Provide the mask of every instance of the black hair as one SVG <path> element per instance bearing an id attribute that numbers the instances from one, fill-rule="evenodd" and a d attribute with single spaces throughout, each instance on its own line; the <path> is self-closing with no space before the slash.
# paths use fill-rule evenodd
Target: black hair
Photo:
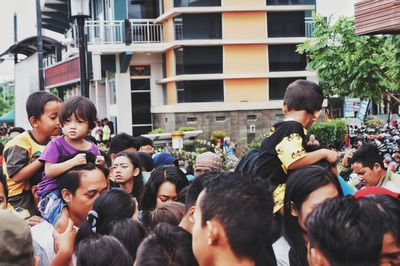
<path id="1" fill-rule="evenodd" d="M 204 195 L 199 203 L 202 215 L 201 219 L 203 228 L 207 222 L 215 218 L 223 225 L 230 247 L 235 255 L 240 258 L 247 258 L 256 261 L 260 258 L 261 254 L 265 254 L 267 246 L 271 246 L 269 230 L 272 222 L 272 213 L 273 203 L 272 196 L 268 188 L 267 182 L 259 177 L 246 177 L 236 173 L 220 173 L 217 178 L 213 179 L 207 184 Z"/>
<path id="2" fill-rule="evenodd" d="M 131 256 L 133 261 L 137 260 L 136 259 L 136 254 L 139 247 L 142 242 L 146 236 L 146 232 L 144 227 L 138 222 L 131 218 L 125 218 L 127 219 L 117 220 L 113 222 L 111 232 L 110 230 L 110 235 L 116 237 L 124 246 L 128 252 Z"/>
<path id="3" fill-rule="evenodd" d="M 12 127 L 14 128 L 10 128 L 8 132 L 9 135 L 14 132 L 22 133 L 25 132 L 25 129 L 21 127 Z"/>
<path id="4" fill-rule="evenodd" d="M 91 215 L 89 212 L 88 220 L 83 223 L 78 231 L 76 236 L 75 243 L 78 244 L 85 239 L 95 234 L 100 234 L 105 235 L 110 233 L 113 226 L 113 222 L 123 219 L 128 218 L 132 218 L 136 208 L 136 203 L 129 194 L 122 190 L 111 190 L 102 194 L 95 200 L 93 204 L 92 211 L 96 211 L 96 215 Z"/>
<path id="5" fill-rule="evenodd" d="M 96 156 L 89 152 L 78 152 L 61 158 L 59 162 L 63 162 L 73 158 L 80 153 L 85 153 L 86 155 L 87 164 L 83 165 L 76 166 L 65 172 L 56 178 L 59 191 L 62 191 L 62 189 L 66 189 L 74 195 L 76 191 L 80 186 L 81 176 L 84 171 L 91 171 L 97 169 L 101 171 L 104 175 L 105 179 L 107 179 L 109 173 L 107 169 L 101 165 L 95 164 Z"/>
<path id="6" fill-rule="evenodd" d="M 305 80 L 300 80 L 300 79 L 293 82 L 288 86 L 284 95 L 284 100 L 283 98 L 284 105 L 286 105 L 289 111 L 293 110 L 298 111 L 305 110 L 307 113 L 312 114 L 316 111 L 322 110 L 322 105 L 324 97 L 321 89 L 318 84 L 311 81 Z"/>
<path id="7" fill-rule="evenodd" d="M 135 197 L 139 204 L 141 203 L 142 195 L 143 197 L 144 188 L 144 184 L 142 172 L 141 167 L 141 162 L 137 154 L 136 153 L 128 152 L 121 152 L 117 154 L 115 158 L 123 156 L 127 158 L 134 167 L 139 169 L 139 174 L 136 176 L 132 176 L 133 182 L 133 190 L 131 194 L 134 198 Z"/>
<path id="8" fill-rule="evenodd" d="M 134 148 L 138 150 L 139 148 L 134 137 L 125 133 L 120 133 L 111 138 L 109 145 L 109 149 L 108 153 L 110 154 L 112 153 L 116 154 L 120 152 L 124 151 L 130 148 Z"/>
<path id="9" fill-rule="evenodd" d="M 161 166 L 154 169 L 151 174 L 149 179 L 145 187 L 144 193 L 142 198 L 142 202 L 141 209 L 144 210 L 152 210 L 156 207 L 157 199 L 157 195 L 159 187 L 165 182 L 171 182 L 176 186 L 176 190 L 177 196 L 183 188 L 189 184 L 188 180 L 187 180 L 185 175 L 179 168 L 172 166 Z"/>
<path id="10" fill-rule="evenodd" d="M 46 104 L 51 101 L 62 102 L 62 100 L 57 96 L 46 91 L 38 91 L 29 95 L 29 96 L 26 102 L 26 110 L 28 119 L 32 118 L 30 117 L 39 118 L 44 113 L 44 109 Z"/>
<path id="11" fill-rule="evenodd" d="M 136 139 L 138 143 L 139 147 L 140 147 L 144 146 L 149 145 L 153 147 L 153 141 L 149 138 L 142 136 L 137 136 Z"/>
<path id="12" fill-rule="evenodd" d="M 88 122 L 89 129 L 93 129 L 96 125 L 95 122 L 97 119 L 97 111 L 95 106 L 93 102 L 89 99 L 85 97 L 81 96 L 75 96 L 70 98 L 64 102 L 59 113 L 59 120 L 61 127 L 65 124 L 67 119 L 73 114 L 76 118 L 82 119 Z"/>
<path id="13" fill-rule="evenodd" d="M 399 228 L 400 222 L 400 199 L 387 195 L 370 195 L 357 199 L 360 201 L 369 200 L 376 204 L 384 216 L 384 233 L 391 233 L 396 241 L 396 245 L 400 247 L 400 226 Z"/>
<path id="14" fill-rule="evenodd" d="M 105 235 L 103 236 L 93 236 L 87 239 L 80 244 L 77 249 L 77 266 L 107 266 L 111 265 L 126 266 L 133 266 L 133 261 L 131 257 L 128 252 L 119 240 L 112 236 Z"/>
<path id="15" fill-rule="evenodd" d="M 368 143 L 363 145 L 357 149 L 355 153 L 353 155 L 351 160 L 351 164 L 356 162 L 361 163 L 364 167 L 368 167 L 373 170 L 373 166 L 377 163 L 381 166 L 382 169 L 386 169 L 383 162 L 383 157 L 378 148 L 376 145 Z"/>
<path id="16" fill-rule="evenodd" d="M 3 143 L 0 142 L 0 156 L 3 155 L 4 150 L 4 146 Z M 1 167 L 0 166 L 0 168 L 1 168 Z"/>
<path id="17" fill-rule="evenodd" d="M 158 224 L 152 233 L 143 241 L 138 250 L 136 262 L 136 266 L 153 266 L 157 265 L 172 266 L 180 265 L 181 266 L 194 266 L 198 265 L 192 250 L 192 236 L 183 229 L 179 227 L 164 223 Z"/>
<path id="18" fill-rule="evenodd" d="M 380 255 L 382 246 L 384 218 L 376 205 L 365 201 L 358 201 L 351 197 L 344 197 L 342 198 L 335 198 L 327 200 L 313 210 L 306 219 L 306 225 L 308 232 L 309 243 L 311 248 L 317 247 L 332 266 L 338 265 L 343 266 L 357 265 L 368 266 L 379 265 Z"/>
<path id="19" fill-rule="evenodd" d="M 0 185 L 4 186 L 3 187 L 3 189 L 5 196 L 5 200 L 7 204 L 8 201 L 8 186 L 6 181 L 6 177 L 3 173 L 2 167 L 0 167 Z"/>
<path id="20" fill-rule="evenodd" d="M 143 225 L 150 231 L 154 229 L 158 224 L 162 223 L 166 223 L 177 226 L 181 221 L 185 213 L 185 208 L 183 203 L 179 202 L 166 202 L 159 207 L 149 212 L 143 216 Z"/>
<path id="21" fill-rule="evenodd" d="M 298 217 L 292 216 L 291 211 L 292 207 L 299 211 L 304 202 L 313 191 L 330 184 L 335 186 L 340 196 L 342 195 L 342 191 L 340 185 L 336 176 L 329 170 L 317 165 L 313 165 L 295 170 L 289 174 L 286 184 L 286 187 L 284 201 L 284 218 L 283 216 L 284 232 L 285 236 L 291 247 L 289 254 L 290 264 L 297 265 L 307 265 L 307 251 L 303 236 L 304 233 L 299 224 Z"/>
<path id="22" fill-rule="evenodd" d="M 213 178 L 219 174 L 219 172 L 217 172 L 209 171 L 195 178 L 192 182 L 188 187 L 186 194 L 185 209 L 186 213 L 193 206 L 195 206 L 196 202 L 197 199 L 202 190 L 206 187 L 206 183 L 213 179 Z"/>
<path id="23" fill-rule="evenodd" d="M 151 172 L 154 168 L 154 162 L 151 156 L 148 154 L 144 152 L 138 152 L 137 155 L 138 155 L 141 162 L 142 167 L 146 170 L 144 171 Z"/>

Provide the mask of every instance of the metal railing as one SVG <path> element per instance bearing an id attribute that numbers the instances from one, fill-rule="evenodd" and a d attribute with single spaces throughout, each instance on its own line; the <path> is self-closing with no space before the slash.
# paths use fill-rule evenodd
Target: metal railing
<path id="1" fill-rule="evenodd" d="M 124 20 L 102 21 L 92 21 L 88 20 L 90 21 L 85 21 L 85 27 L 86 33 L 88 37 L 88 45 L 103 44 L 119 44 L 124 43 Z"/>
<path id="2" fill-rule="evenodd" d="M 175 38 L 175 40 L 183 40 L 183 26 L 182 19 L 178 20 L 178 19 L 174 21 Z"/>
<path id="3" fill-rule="evenodd" d="M 163 42 L 163 25 L 161 24 L 155 24 L 154 25 L 153 20 L 139 19 L 131 19 L 130 21 L 129 19 L 130 25 L 130 29 L 131 39 L 132 43 L 156 43 Z"/>
<path id="4" fill-rule="evenodd" d="M 313 30 L 314 32 L 314 26 L 315 22 L 314 22 L 312 17 L 306 17 L 305 20 L 305 37 L 313 37 L 314 35 Z"/>

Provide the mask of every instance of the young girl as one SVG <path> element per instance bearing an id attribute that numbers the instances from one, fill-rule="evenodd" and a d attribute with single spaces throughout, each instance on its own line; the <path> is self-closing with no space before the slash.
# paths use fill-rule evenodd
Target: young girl
<path id="1" fill-rule="evenodd" d="M 141 203 L 141 199 L 144 189 L 144 183 L 142 173 L 140 160 L 137 154 L 129 152 L 119 152 L 116 156 L 111 167 L 111 174 L 113 178 L 113 182 L 112 186 L 119 187 L 123 189 L 133 197 L 135 197 L 139 204 Z"/>
<path id="2" fill-rule="evenodd" d="M 37 187 L 38 189 L 37 194 L 40 198 L 39 209 L 43 217 L 51 223 L 55 223 L 62 208 L 62 201 L 58 190 L 57 189 L 56 177 L 76 166 L 86 164 L 86 157 L 84 152 L 89 152 L 100 157 L 100 151 L 96 145 L 84 139 L 91 129 L 95 127 L 97 112 L 93 102 L 87 98 L 80 96 L 75 96 L 64 102 L 59 113 L 59 122 L 62 128 L 63 135 L 52 140 L 46 147 L 39 159 L 41 161 L 45 163 L 45 172 L 41 181 Z M 75 157 L 59 164 L 61 158 L 78 153 Z"/>

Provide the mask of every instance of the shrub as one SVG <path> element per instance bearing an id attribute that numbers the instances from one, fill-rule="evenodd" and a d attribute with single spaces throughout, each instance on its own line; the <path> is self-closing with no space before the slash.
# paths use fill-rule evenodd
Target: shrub
<path id="1" fill-rule="evenodd" d="M 180 127 L 175 131 L 181 131 L 185 132 L 192 131 L 198 130 L 197 129 L 193 127 L 183 126 L 181 127 Z"/>
<path id="2" fill-rule="evenodd" d="M 379 130 L 383 125 L 383 121 L 376 117 L 368 117 L 366 123 L 365 121 L 365 126 L 370 129 L 372 129 L 376 132 L 379 132 Z"/>
<path id="3" fill-rule="evenodd" d="M 347 134 L 347 129 L 345 121 L 340 119 L 336 119 L 334 120 L 330 120 L 326 122 L 318 122 L 312 125 L 308 131 L 308 136 L 314 134 L 321 145 L 326 146 L 335 147 L 333 148 L 339 149 L 343 146 L 346 134 Z"/>
<path id="4" fill-rule="evenodd" d="M 147 134 L 158 134 L 165 133 L 165 130 L 162 128 L 158 128 L 154 129 Z"/>
<path id="5" fill-rule="evenodd" d="M 213 130 L 210 136 L 210 140 L 214 142 L 215 143 L 217 139 L 219 139 L 223 140 L 227 135 L 225 131 L 215 130 L 214 132 Z"/>

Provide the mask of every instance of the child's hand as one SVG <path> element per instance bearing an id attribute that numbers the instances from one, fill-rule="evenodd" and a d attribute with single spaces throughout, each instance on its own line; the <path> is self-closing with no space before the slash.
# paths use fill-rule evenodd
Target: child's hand
<path id="1" fill-rule="evenodd" d="M 74 158 L 71 159 L 73 162 L 75 166 L 82 165 L 86 164 L 87 162 L 86 158 L 86 154 L 84 153 L 79 153 L 81 154 L 77 154 Z"/>
<path id="2" fill-rule="evenodd" d="M 104 165 L 102 166 L 106 165 L 104 156 L 100 155 L 97 155 L 96 157 L 95 164 Z"/>
<path id="3" fill-rule="evenodd" d="M 346 168 L 348 168 L 350 165 L 350 161 L 353 155 L 356 150 L 356 149 L 353 148 L 349 150 L 345 155 L 342 161 L 342 166 Z"/>
<path id="4" fill-rule="evenodd" d="M 338 161 L 340 157 L 338 153 L 338 152 L 331 150 L 327 150 L 327 149 L 323 152 L 325 152 L 325 158 L 328 162 L 332 164 L 337 162 Z"/>

